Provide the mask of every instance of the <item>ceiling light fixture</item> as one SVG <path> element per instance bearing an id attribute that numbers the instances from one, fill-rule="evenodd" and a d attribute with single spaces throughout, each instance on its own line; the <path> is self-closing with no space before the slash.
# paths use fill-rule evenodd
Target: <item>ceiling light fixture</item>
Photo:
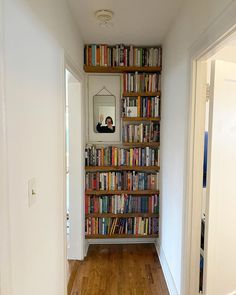
<path id="1" fill-rule="evenodd" d="M 99 25 L 102 27 L 109 27 L 113 25 L 113 23 L 111 21 L 113 17 L 114 13 L 110 10 L 102 9 L 103 10 L 99 10 L 95 12 L 95 16 L 98 21 L 99 21 Z"/>

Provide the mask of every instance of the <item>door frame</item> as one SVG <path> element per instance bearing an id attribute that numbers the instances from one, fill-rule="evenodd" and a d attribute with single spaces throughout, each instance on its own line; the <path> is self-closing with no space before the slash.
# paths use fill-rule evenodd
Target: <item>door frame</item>
<path id="1" fill-rule="evenodd" d="M 61 77 L 62 93 L 61 99 L 62 107 L 61 118 L 62 116 L 62 124 L 61 128 L 63 136 L 62 137 L 63 143 L 62 141 L 63 152 L 62 156 L 63 162 L 62 173 L 63 173 L 62 177 L 63 181 L 63 200 L 62 217 L 63 223 L 64 251 L 63 260 L 64 266 L 64 270 L 65 286 L 67 286 L 67 254 L 67 223 L 66 218 L 67 212 L 66 197 L 66 173 L 65 175 L 66 167 L 66 144 L 65 140 L 66 132 L 65 116 L 66 104 L 66 78 L 65 74 L 66 70 L 70 71 L 77 80 L 81 82 L 81 86 L 82 106 L 85 110 L 84 101 L 84 76 L 79 67 L 71 58 L 67 53 L 63 51 L 62 56 L 62 73 Z M 81 235 L 82 251 L 82 260 L 85 255 L 85 247 L 86 242 L 83 234 Z M 85 133 L 81 139 L 81 150 L 84 150 L 85 140 Z M 82 226 L 84 229 L 84 209 L 80 217 L 82 221 Z M 84 184 L 84 177 L 82 173 L 81 180 Z M 82 202 L 84 202 L 84 198 L 81 198 Z M 82 204 L 81 208 L 84 208 L 84 204 Z"/>
<path id="2" fill-rule="evenodd" d="M 202 182 L 199 186 L 199 175 L 202 176 L 202 163 L 200 162 L 203 152 L 203 123 L 205 120 L 205 103 L 197 101 L 197 85 L 202 82 L 199 76 L 199 71 L 200 63 L 209 58 L 217 49 L 221 47 L 232 34 L 236 32 L 236 25 L 235 21 L 236 9 L 236 1 L 230 3 L 227 7 L 190 48 L 188 54 L 188 71 L 190 79 L 188 92 L 190 98 L 189 102 L 187 155 L 185 182 L 185 204 L 183 220 L 183 226 L 184 232 L 182 244 L 183 245 L 182 254 L 182 265 L 181 288 L 181 294 L 188 295 L 195 295 L 199 294 L 198 289 L 198 285 L 200 248 L 200 221 L 199 217 L 201 213 L 201 200 L 198 202 L 199 195 L 202 191 Z"/>

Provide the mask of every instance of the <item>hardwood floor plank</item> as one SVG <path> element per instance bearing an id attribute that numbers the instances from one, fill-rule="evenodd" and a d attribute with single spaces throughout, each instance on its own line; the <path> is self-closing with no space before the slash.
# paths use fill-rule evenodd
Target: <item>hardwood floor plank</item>
<path id="1" fill-rule="evenodd" d="M 169 295 L 167 287 L 161 267 L 155 248 L 153 244 L 132 244 L 120 245 L 90 245 L 87 256 L 83 262 L 79 266 L 74 283 L 71 295 Z"/>

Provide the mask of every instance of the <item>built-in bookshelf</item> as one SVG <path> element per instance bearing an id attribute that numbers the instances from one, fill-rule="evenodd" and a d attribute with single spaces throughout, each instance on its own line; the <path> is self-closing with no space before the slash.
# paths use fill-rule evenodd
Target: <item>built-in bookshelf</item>
<path id="1" fill-rule="evenodd" d="M 124 238 L 158 238 L 159 204 L 159 178 L 160 162 L 159 158 L 160 138 L 160 127 L 161 113 L 160 109 L 161 87 L 162 50 L 160 46 L 150 47 L 120 45 L 90 44 L 84 47 L 84 70 L 88 73 L 120 73 L 122 82 L 121 105 L 122 145 L 116 146 L 105 146 L 100 142 L 98 146 L 92 145 L 87 145 L 85 151 L 85 234 L 87 239 Z"/>

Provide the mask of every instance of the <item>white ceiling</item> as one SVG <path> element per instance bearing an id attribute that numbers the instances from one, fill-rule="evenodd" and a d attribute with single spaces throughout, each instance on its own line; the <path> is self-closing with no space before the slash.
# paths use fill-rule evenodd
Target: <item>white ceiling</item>
<path id="1" fill-rule="evenodd" d="M 69 4 L 77 22 L 79 27 L 79 30 L 85 43 L 101 43 L 114 44 L 119 43 L 139 45 L 157 45 L 162 43 L 163 39 L 179 9 L 183 0 L 68 0 Z M 94 15 L 95 11 L 101 9 L 108 9 L 114 11 L 113 26 L 109 28 L 104 28 L 100 27 Z"/>

